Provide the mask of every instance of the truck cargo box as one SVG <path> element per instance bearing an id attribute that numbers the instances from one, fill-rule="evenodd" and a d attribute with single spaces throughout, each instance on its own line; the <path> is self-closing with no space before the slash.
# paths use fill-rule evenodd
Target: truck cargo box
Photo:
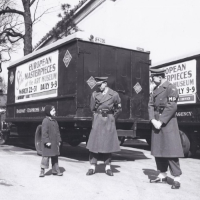
<path id="1" fill-rule="evenodd" d="M 118 45 L 108 40 L 81 33 L 76 33 L 72 35 L 36 51 L 11 64 L 8 68 L 8 85 L 7 112 L 6 121 L 15 124 L 18 129 L 18 134 L 25 135 L 33 134 L 44 117 L 44 109 L 45 105 L 50 104 L 54 105 L 57 111 L 56 118 L 60 125 L 63 137 L 67 136 L 67 132 L 71 133 L 78 129 L 83 131 L 85 135 L 90 134 L 92 114 L 89 107 L 91 94 L 95 89 L 96 83 L 94 77 L 99 76 L 108 76 L 108 86 L 118 92 L 122 101 L 122 111 L 117 122 L 117 128 L 122 135 L 130 134 L 127 130 L 131 130 L 131 135 L 134 136 L 133 127 L 134 122 L 140 120 L 148 120 L 148 116 L 147 107 L 149 95 L 149 52 L 140 51 L 132 49 L 127 45 Z"/>

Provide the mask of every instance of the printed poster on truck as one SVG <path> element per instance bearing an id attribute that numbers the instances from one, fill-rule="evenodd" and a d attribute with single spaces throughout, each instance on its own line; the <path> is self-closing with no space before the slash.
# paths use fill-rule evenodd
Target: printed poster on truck
<path id="1" fill-rule="evenodd" d="M 179 92 L 179 97 L 178 104 L 195 103 L 196 103 L 196 90 L 197 92 L 196 83 L 196 60 L 190 60 L 192 61 L 188 61 L 165 67 L 166 69 L 166 77 L 168 81 L 174 84 L 177 88 Z"/>
<path id="2" fill-rule="evenodd" d="M 15 77 L 15 102 L 23 102 L 32 100 L 45 99 L 43 98 L 55 97 L 57 96 L 58 82 L 58 50 L 55 51 L 50 53 L 33 60 L 30 61 L 17 67 Z"/>

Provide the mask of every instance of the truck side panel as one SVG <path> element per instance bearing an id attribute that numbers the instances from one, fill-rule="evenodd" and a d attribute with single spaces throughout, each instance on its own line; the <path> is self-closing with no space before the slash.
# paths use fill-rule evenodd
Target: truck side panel
<path id="1" fill-rule="evenodd" d="M 149 65 L 149 56 L 150 55 L 139 52 L 133 52 L 132 55 L 132 87 L 131 106 L 131 118 L 136 119 L 143 119 L 148 120 L 148 108 L 147 108 L 149 97 L 149 69 L 148 71 Z"/>
<path id="2" fill-rule="evenodd" d="M 117 49 L 116 52 L 116 62 L 115 64 L 117 69 L 116 70 L 115 88 L 118 93 L 119 93 L 122 103 L 122 112 L 120 115 L 120 119 L 129 119 L 130 117 L 130 112 L 131 108 L 130 104 L 130 100 L 132 92 L 132 90 L 131 83 L 132 85 L 131 78 L 131 61 L 132 63 L 131 57 L 132 53 L 130 50 L 122 49 Z"/>
<path id="3" fill-rule="evenodd" d="M 65 116 L 74 117 L 76 114 L 76 105 L 77 85 L 77 49 L 76 42 L 72 42 L 72 43 L 66 45 L 59 49 L 59 59 L 58 66 L 59 64 L 58 73 L 58 79 L 59 83 L 58 90 L 58 97 L 62 99 L 57 100 L 57 115 L 61 117 Z M 64 60 L 65 56 L 68 60 L 70 62 L 65 64 L 63 60 Z"/>
<path id="4" fill-rule="evenodd" d="M 132 51 L 130 50 L 97 44 L 88 43 L 79 41 L 78 44 L 79 49 L 79 53 L 77 65 L 78 73 L 78 90 L 77 104 L 78 108 L 77 115 L 79 117 L 91 117 L 91 112 L 89 108 L 89 105 L 91 94 L 94 91 L 95 87 L 89 85 L 88 81 L 96 76 L 105 76 L 109 77 L 108 82 L 108 86 L 117 91 L 122 99 L 122 112 L 118 118 L 123 120 L 139 118 L 148 119 L 147 111 L 147 107 L 149 95 L 149 73 L 148 69 L 149 63 L 149 55 L 148 53 Z M 133 87 L 137 84 L 137 93 Z"/>
<path id="5" fill-rule="evenodd" d="M 93 78 L 97 76 L 98 76 L 99 66 L 99 55 L 98 44 L 89 43 L 80 41 L 79 40 L 78 44 L 79 51 L 78 56 L 77 66 L 78 74 L 77 90 L 78 94 L 77 99 L 77 116 L 82 117 L 91 117 L 92 114 L 89 107 L 91 94 L 94 90 L 94 83 L 93 85 L 92 82 Z M 91 82 L 91 84 L 89 87 L 88 81 Z M 92 78 L 91 79 L 91 80 L 88 79 Z"/>
<path id="6" fill-rule="evenodd" d="M 59 59 L 58 66 L 59 64 L 58 73 L 59 86 L 58 89 L 58 95 L 59 97 L 72 94 L 76 94 L 77 73 L 76 65 L 77 57 L 77 49 L 76 42 L 72 42 L 72 43 L 66 45 L 59 49 Z M 65 65 L 64 60 L 63 62 L 64 57 L 68 58 L 69 59 L 69 63 Z"/>

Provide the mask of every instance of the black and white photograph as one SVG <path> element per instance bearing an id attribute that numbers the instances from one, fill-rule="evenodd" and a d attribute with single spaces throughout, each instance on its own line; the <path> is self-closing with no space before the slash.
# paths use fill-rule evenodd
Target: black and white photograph
<path id="1" fill-rule="evenodd" d="M 200 200 L 200 33 L 200 0 L 42 0 L 0 0 L 0 200 L 142 200 Z"/>

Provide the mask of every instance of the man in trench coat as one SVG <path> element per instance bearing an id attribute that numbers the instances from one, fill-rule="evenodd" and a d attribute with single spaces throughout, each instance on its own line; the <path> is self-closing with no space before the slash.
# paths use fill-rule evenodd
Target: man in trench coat
<path id="1" fill-rule="evenodd" d="M 171 175 L 174 176 L 174 181 L 171 189 L 176 189 L 180 188 L 180 176 L 182 173 L 179 162 L 179 158 L 184 156 L 179 131 L 176 115 L 178 95 L 178 91 L 176 87 L 165 79 L 165 71 L 164 67 L 159 69 L 150 69 L 152 79 L 156 86 L 150 96 L 149 105 L 148 103 L 149 118 L 152 124 L 152 129 L 151 152 L 154 157 L 155 155 L 155 159 L 157 167 L 157 169 L 161 172 L 155 180 L 151 180 L 151 182 L 162 182 L 162 183 L 167 181 L 167 170 L 169 166 Z"/>
<path id="2" fill-rule="evenodd" d="M 89 138 L 86 148 L 90 151 L 89 159 L 90 163 L 90 167 L 86 175 L 92 175 L 95 173 L 95 169 L 99 155 L 103 157 L 104 162 L 106 165 L 105 171 L 108 176 L 114 176 L 110 166 L 111 160 L 111 153 L 114 152 L 120 151 L 120 149 L 117 132 L 116 130 L 115 119 L 118 115 L 121 110 L 121 100 L 118 93 L 108 87 L 107 86 L 107 77 L 95 77 L 96 83 L 97 81 L 98 90 L 93 92 L 91 97 L 90 106 L 91 110 L 93 113 L 93 120 L 92 127 Z"/>

